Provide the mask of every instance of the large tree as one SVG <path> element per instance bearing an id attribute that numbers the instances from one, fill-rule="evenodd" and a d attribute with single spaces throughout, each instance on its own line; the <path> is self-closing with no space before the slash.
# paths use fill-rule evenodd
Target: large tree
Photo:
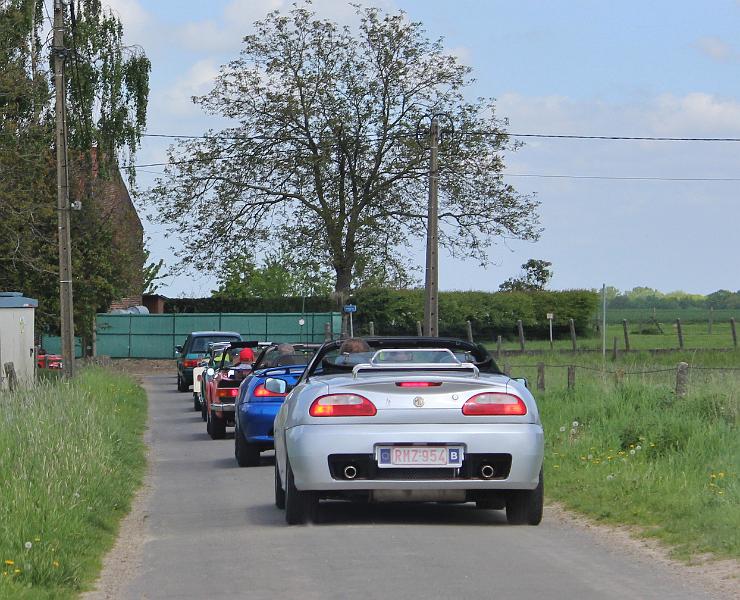
<path id="1" fill-rule="evenodd" d="M 96 193 L 90 150 L 96 147 L 98 182 L 115 175 L 120 155 L 135 152 L 145 123 L 149 62 L 139 48 L 127 49 L 122 42 L 123 29 L 119 20 L 96 0 L 79 0 L 65 5 L 67 26 L 65 68 L 71 172 L 71 197 L 80 201 L 84 210 L 72 212 L 72 249 L 76 330 L 85 336 L 90 335 L 95 311 L 106 310 L 112 300 L 129 291 L 132 277 L 125 267 L 130 260 L 112 244 L 115 223 L 97 210 L 93 200 Z M 20 290 L 41 300 L 38 313 L 40 331 L 55 331 L 58 326 L 59 309 L 53 79 L 49 43 L 43 0 L 0 0 L 0 289 Z"/>
<path id="2" fill-rule="evenodd" d="M 507 136 L 491 99 L 466 100 L 471 71 L 443 48 L 442 40 L 429 41 L 421 24 L 409 21 L 403 13 L 387 14 L 373 8 L 358 8 L 358 26 L 353 29 L 317 17 L 309 8 L 295 7 L 287 14 L 273 12 L 255 25 L 255 32 L 245 37 L 240 57 L 222 67 L 211 93 L 193 100 L 210 114 L 232 121 L 232 126 L 171 146 L 166 174 L 147 195 L 155 213 L 183 240 L 182 266 L 193 265 L 193 255 L 207 259 L 213 243 L 228 241 L 237 253 L 246 243 L 258 247 L 285 247 L 315 257 L 333 271 L 335 291 L 341 302 L 354 287 L 368 280 L 393 283 L 407 276 L 409 244 L 426 233 L 428 151 L 425 138 L 429 115 L 442 114 L 441 125 L 450 130 L 440 152 L 440 243 L 454 255 L 488 262 L 490 245 L 500 238 L 535 239 L 539 233 L 535 201 L 503 181 L 504 153 L 517 147 Z"/>

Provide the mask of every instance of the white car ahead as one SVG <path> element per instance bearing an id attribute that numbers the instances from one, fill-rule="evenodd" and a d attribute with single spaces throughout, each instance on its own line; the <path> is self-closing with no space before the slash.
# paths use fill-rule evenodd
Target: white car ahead
<path id="1" fill-rule="evenodd" d="M 514 380 L 503 374 L 483 346 L 456 339 L 413 337 L 404 338 L 365 338 L 363 352 L 342 353 L 340 341 L 328 342 L 318 350 L 294 389 L 289 393 L 274 422 L 275 453 L 275 505 L 286 510 L 286 520 L 291 525 L 313 520 L 321 498 L 382 502 L 419 501 L 475 502 L 482 509 L 505 509 L 509 523 L 538 525 L 542 517 L 544 436 L 536 403 L 523 380 Z M 267 379 L 265 387 L 277 393 L 287 392 L 284 381 Z"/>

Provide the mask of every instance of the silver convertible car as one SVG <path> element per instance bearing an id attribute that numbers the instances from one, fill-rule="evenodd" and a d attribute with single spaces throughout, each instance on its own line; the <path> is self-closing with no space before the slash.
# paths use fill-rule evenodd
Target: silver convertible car
<path id="1" fill-rule="evenodd" d="M 275 504 L 285 510 L 288 524 L 297 524 L 314 520 L 320 499 L 339 499 L 378 502 L 475 502 L 480 509 L 505 509 L 508 523 L 537 525 L 541 521 L 543 504 L 543 431 L 536 403 L 523 380 L 514 380 L 503 374 L 484 347 L 457 339 L 410 337 L 355 339 L 361 351 L 343 351 L 348 342 L 328 342 L 319 349 L 279 411 L 274 424 L 275 453 Z M 265 387 L 279 393 L 287 392 L 284 381 L 267 379 Z"/>

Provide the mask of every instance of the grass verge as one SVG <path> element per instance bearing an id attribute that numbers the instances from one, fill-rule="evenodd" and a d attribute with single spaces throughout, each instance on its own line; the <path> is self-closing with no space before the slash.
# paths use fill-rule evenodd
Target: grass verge
<path id="1" fill-rule="evenodd" d="M 147 405 L 145 392 L 130 377 L 96 368 L 88 368 L 71 383 L 60 381 L 41 383 L 33 389 L 0 396 L 0 562 L 0 598 L 72 598 L 93 581 L 99 571 L 103 554 L 112 546 L 120 519 L 126 514 L 135 489 L 140 485 L 145 468 L 145 449 L 142 436 L 146 421 Z"/>
<path id="2" fill-rule="evenodd" d="M 737 378 L 712 374 L 691 387 L 688 397 L 677 398 L 671 385 L 629 379 L 617 384 L 610 378 L 583 378 L 573 391 L 557 385 L 536 394 L 546 432 L 545 474 L 547 495 L 567 506 L 604 522 L 637 525 L 646 536 L 659 538 L 671 547 L 674 556 L 685 559 L 694 554 L 710 552 L 717 557 L 740 557 L 740 485 L 740 437 L 737 426 L 740 386 Z"/>

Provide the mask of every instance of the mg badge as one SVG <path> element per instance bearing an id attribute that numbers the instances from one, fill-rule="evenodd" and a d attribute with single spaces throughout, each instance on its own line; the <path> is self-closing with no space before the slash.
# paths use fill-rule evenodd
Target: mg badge
<path id="1" fill-rule="evenodd" d="M 413 403 L 415 407 L 423 407 L 424 405 L 424 399 L 420 396 L 418 396 L 413 399 Z"/>

